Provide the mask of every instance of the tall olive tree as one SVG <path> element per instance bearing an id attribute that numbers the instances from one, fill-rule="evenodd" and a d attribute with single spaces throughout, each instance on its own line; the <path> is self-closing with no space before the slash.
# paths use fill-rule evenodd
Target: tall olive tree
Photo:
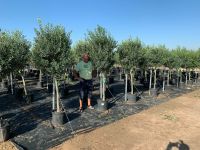
<path id="1" fill-rule="evenodd" d="M 114 53 L 113 51 L 116 47 L 117 43 L 112 36 L 108 33 L 106 29 L 100 26 L 97 26 L 94 31 L 88 31 L 86 38 L 87 43 L 88 41 L 89 47 L 89 53 L 93 62 L 95 69 L 97 69 L 100 74 L 101 80 L 99 80 L 103 82 L 100 82 L 102 89 L 103 92 L 100 94 L 102 98 L 103 101 L 105 101 L 105 92 L 106 86 L 105 88 L 106 75 L 114 63 Z"/>
<path id="2" fill-rule="evenodd" d="M 127 99 L 127 81 L 128 73 L 130 73 L 131 89 L 131 94 L 134 94 L 133 88 L 135 79 L 134 78 L 136 71 L 136 70 L 139 65 L 140 61 L 142 57 L 142 48 L 141 41 L 138 39 L 131 39 L 130 37 L 130 39 L 123 41 L 118 47 L 119 58 L 121 65 L 125 68 L 126 72 L 125 92 L 125 102 Z"/>
<path id="3" fill-rule="evenodd" d="M 35 30 L 36 38 L 35 36 L 34 42 L 35 42 L 33 46 L 34 51 L 37 51 L 38 56 L 37 57 L 41 60 L 43 64 L 41 69 L 45 69 L 47 73 L 53 76 L 53 80 L 55 85 L 56 97 L 56 110 L 57 112 L 61 112 L 60 104 L 59 101 L 60 101 L 59 90 L 58 86 L 59 86 L 58 80 L 64 73 L 68 65 L 69 54 L 71 45 L 70 32 L 66 32 L 64 28 L 64 27 L 58 25 L 56 26 L 51 25 L 53 24 L 42 25 L 39 21 L 39 28 Z M 54 108 L 54 101 L 53 103 L 53 110 Z"/>
<path id="4" fill-rule="evenodd" d="M 11 46 L 12 42 L 11 40 L 11 36 L 8 32 L 4 31 L 1 30 L 0 33 L 0 76 L 2 80 L 2 88 L 4 88 L 4 78 L 9 75 L 12 70 L 11 65 L 12 60 L 11 53 Z M 12 88 L 12 92 L 13 94 L 13 90 Z"/>
<path id="5" fill-rule="evenodd" d="M 13 95 L 13 73 L 18 74 L 16 73 L 20 73 L 22 75 L 22 71 L 26 65 L 30 57 L 30 50 L 29 52 L 30 46 L 30 42 L 26 40 L 24 35 L 19 31 L 16 31 L 11 33 L 7 32 L 1 32 L 0 35 L 1 36 L 0 39 L 1 41 L 0 46 L 1 56 L 0 54 L 1 70 L 1 74 L 4 75 L 8 75 L 10 72 L 11 89 Z M 23 75 L 22 77 L 24 88 L 25 95 L 27 95 L 24 78 Z"/>
<path id="6" fill-rule="evenodd" d="M 149 68 L 150 68 L 150 80 L 149 89 L 151 89 L 152 72 L 154 69 L 154 84 L 153 88 L 156 89 L 157 75 L 157 71 L 158 67 L 162 66 L 163 64 L 162 60 L 163 62 L 164 52 L 165 46 L 161 45 L 156 47 L 154 46 L 147 46 L 147 49 L 146 56 L 145 56 L 147 60 Z"/>
<path id="7" fill-rule="evenodd" d="M 20 31 L 17 31 L 12 34 L 12 42 L 13 40 L 12 47 L 13 45 L 12 49 L 13 53 L 12 55 L 13 61 L 12 59 L 13 66 L 12 64 L 14 73 L 19 73 L 21 75 L 24 88 L 25 97 L 26 95 L 27 97 L 27 93 L 26 86 L 23 74 L 23 71 L 26 66 L 28 63 L 30 59 L 30 49 L 31 45 L 30 43 Z"/>

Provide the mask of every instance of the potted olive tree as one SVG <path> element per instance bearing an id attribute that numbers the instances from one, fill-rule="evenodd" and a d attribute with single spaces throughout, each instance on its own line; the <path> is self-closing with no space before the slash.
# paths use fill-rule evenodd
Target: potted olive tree
<path id="1" fill-rule="evenodd" d="M 45 61 L 44 63 L 42 58 L 41 60 L 40 54 L 38 50 L 39 49 L 37 46 L 37 49 L 34 45 L 34 48 L 32 50 L 32 56 L 31 54 L 32 58 L 31 56 L 34 65 L 36 68 L 40 70 L 39 77 L 39 81 L 37 82 L 37 86 L 38 88 L 42 88 L 43 87 L 42 74 L 43 73 L 46 71 Z M 41 45 L 36 45 L 39 46 Z"/>
<path id="2" fill-rule="evenodd" d="M 157 71 L 158 67 L 162 66 L 163 50 L 163 46 L 159 46 L 157 47 L 153 46 L 149 47 L 149 45 L 146 53 L 146 56 L 145 56 L 147 60 L 149 68 L 150 68 L 150 77 L 149 90 L 149 94 L 153 96 L 157 96 L 158 92 L 157 87 L 156 89 L 157 81 Z M 152 84 L 151 86 L 152 81 L 152 75 L 154 75 L 153 77 L 154 77 L 153 90 L 152 88 Z M 153 73 L 154 71 L 154 74 Z"/>
<path id="3" fill-rule="evenodd" d="M 123 66 L 126 71 L 125 76 L 125 101 L 132 102 L 136 102 L 137 94 L 134 94 L 134 93 L 135 75 L 137 67 L 139 66 L 140 59 L 142 58 L 142 48 L 141 41 L 138 39 L 131 39 L 131 38 L 127 40 L 122 42 L 118 47 L 118 50 L 120 62 L 122 66 Z M 127 89 L 128 83 L 127 85 L 128 78 L 128 74 L 130 74 L 130 79 L 131 93 L 127 93 Z"/>
<path id="4" fill-rule="evenodd" d="M 53 81 L 55 89 L 53 91 L 53 97 L 52 110 L 53 108 L 52 115 L 52 122 L 55 126 L 64 124 L 64 112 L 61 107 L 60 102 L 59 86 L 59 82 L 58 79 L 62 77 L 66 70 L 68 62 L 69 57 L 69 53 L 71 44 L 70 33 L 65 31 L 64 27 L 60 26 L 54 26 L 50 24 L 45 25 L 43 26 L 40 21 L 39 23 L 39 29 L 35 29 L 36 36 L 35 38 L 34 49 L 37 49 L 40 58 L 45 64 L 45 65 L 41 67 L 46 67 L 46 72 L 51 75 L 53 76 Z M 56 99 L 56 103 L 54 100 Z M 55 95 L 55 99 L 54 98 Z"/>
<path id="5" fill-rule="evenodd" d="M 13 64 L 13 72 L 20 75 L 22 80 L 24 93 L 23 98 L 26 101 L 24 102 L 30 103 L 33 99 L 33 94 L 28 93 L 26 87 L 25 78 L 24 80 L 24 75 L 23 71 L 30 59 L 30 49 L 31 45 L 29 41 L 26 40 L 24 35 L 21 32 L 17 31 L 15 32 L 14 32 L 12 36 L 13 40 L 13 51 L 14 51 L 12 56 L 13 60 L 12 62 Z"/>
<path id="6" fill-rule="evenodd" d="M 108 109 L 108 102 L 106 101 L 106 97 L 105 90 L 106 92 L 106 87 L 109 84 L 106 85 L 107 75 L 111 67 L 113 66 L 114 62 L 114 53 L 113 51 L 116 47 L 117 42 L 114 39 L 106 30 L 106 29 L 100 26 L 96 26 L 98 27 L 93 31 L 88 31 L 88 33 L 86 37 L 86 41 L 88 42 L 89 46 L 89 53 L 95 69 L 97 69 L 100 74 L 100 99 L 98 102 L 98 110 L 103 111 Z"/>
<path id="7" fill-rule="evenodd" d="M 12 48 L 13 44 L 12 40 L 12 36 L 9 32 L 5 31 L 0 31 L 0 56 L 1 70 L 2 84 L 2 88 L 5 88 L 4 80 L 6 76 L 7 78 L 8 83 L 10 81 L 8 88 L 8 92 L 11 92 L 9 93 L 14 94 L 14 89 L 12 76 L 13 68 L 13 56 L 12 58 L 13 53 Z M 9 78 L 10 76 L 10 80 Z"/>

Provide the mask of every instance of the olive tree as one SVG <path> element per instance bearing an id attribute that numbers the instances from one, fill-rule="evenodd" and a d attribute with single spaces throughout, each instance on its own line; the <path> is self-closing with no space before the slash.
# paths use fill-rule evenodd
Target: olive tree
<path id="1" fill-rule="evenodd" d="M 59 90 L 58 86 L 59 86 L 58 80 L 64 73 L 68 65 L 69 53 L 71 45 L 71 41 L 70 36 L 71 32 L 66 32 L 64 28 L 64 27 L 57 25 L 58 26 L 54 26 L 51 24 L 43 25 L 39 22 L 39 29 L 35 29 L 35 32 L 36 36 L 34 40 L 34 44 L 33 47 L 34 51 L 37 51 L 38 56 L 36 57 L 40 59 L 43 64 L 40 69 L 45 69 L 45 71 L 49 74 L 53 76 L 53 82 L 55 86 L 56 96 L 56 110 L 57 112 L 61 112 L 60 104 L 59 101 L 60 101 Z M 53 109 L 55 108 L 54 101 L 53 102 Z"/>
<path id="2" fill-rule="evenodd" d="M 165 46 L 161 45 L 156 47 L 154 46 L 147 46 L 146 48 L 147 50 L 145 56 L 146 54 L 145 58 L 146 57 L 148 63 L 147 65 L 149 66 L 150 70 L 150 77 L 149 90 L 151 89 L 152 85 L 151 86 L 152 82 L 152 74 L 154 69 L 154 82 L 153 87 L 154 91 L 156 89 L 157 75 L 157 71 L 158 67 L 162 66 L 163 64 L 162 60 L 163 62 L 164 52 Z"/>
<path id="3" fill-rule="evenodd" d="M 30 50 L 29 52 L 30 46 L 30 42 L 26 40 L 24 35 L 19 31 L 16 31 L 11 33 L 7 32 L 1 32 L 0 39 L 1 40 L 0 47 L 1 54 L 0 58 L 1 66 L 1 73 L 2 75 L 6 75 L 10 74 L 10 82 L 12 95 L 14 93 L 13 86 L 13 73 L 17 74 L 20 73 L 23 81 L 25 95 L 27 95 L 24 78 L 22 74 L 22 71 L 26 65 L 30 57 Z"/>
<path id="4" fill-rule="evenodd" d="M 131 39 L 131 38 L 129 39 L 124 41 L 118 46 L 119 60 L 121 64 L 124 68 L 126 70 L 125 77 L 126 78 L 125 83 L 125 102 L 127 99 L 127 83 L 128 73 L 130 74 L 131 88 L 131 94 L 134 94 L 133 88 L 135 79 L 134 78 L 136 71 L 136 70 L 139 65 L 140 60 L 142 57 L 142 48 L 141 41 L 138 39 Z"/>
<path id="5" fill-rule="evenodd" d="M 89 48 L 89 53 L 91 57 L 91 59 L 94 65 L 94 68 L 97 69 L 98 72 L 100 72 L 100 79 L 101 77 L 100 84 L 100 91 L 102 91 L 100 95 L 101 95 L 102 100 L 105 101 L 105 91 L 106 87 L 105 86 L 106 76 L 110 68 L 113 66 L 114 62 L 114 53 L 113 51 L 116 47 L 117 42 L 114 39 L 107 31 L 106 29 L 100 26 L 97 26 L 94 31 L 88 31 L 87 35 L 86 36 L 86 41 L 88 42 Z"/>

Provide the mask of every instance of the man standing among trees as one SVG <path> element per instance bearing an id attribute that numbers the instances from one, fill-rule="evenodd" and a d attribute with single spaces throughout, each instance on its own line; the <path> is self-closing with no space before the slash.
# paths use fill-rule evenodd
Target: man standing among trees
<path id="1" fill-rule="evenodd" d="M 82 56 L 82 61 L 81 61 L 76 65 L 75 70 L 75 74 L 74 72 L 75 78 L 76 80 L 77 78 L 80 82 L 80 86 L 79 97 L 80 95 L 79 104 L 80 104 L 79 109 L 81 113 L 83 110 L 83 102 L 84 96 L 87 96 L 88 108 L 90 109 L 94 109 L 94 108 L 91 104 L 91 100 L 93 87 L 93 83 L 92 79 L 93 75 L 93 65 L 91 61 L 90 60 L 89 55 L 88 53 L 84 53 Z M 84 94 L 88 93 L 87 94 L 87 95 Z"/>

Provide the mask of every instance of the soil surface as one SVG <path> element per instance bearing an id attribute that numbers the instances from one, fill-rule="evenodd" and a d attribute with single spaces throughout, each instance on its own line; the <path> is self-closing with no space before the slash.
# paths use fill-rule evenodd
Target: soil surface
<path id="1" fill-rule="evenodd" d="M 192 92 L 170 100 L 166 102 L 143 111 L 139 113 L 120 120 L 113 123 L 97 129 L 88 133 L 80 134 L 58 146 L 53 148 L 52 150 L 118 150 L 200 150 L 200 91 L 199 89 Z"/>
<path id="2" fill-rule="evenodd" d="M 15 146 L 9 141 L 5 142 L 0 142 L 0 150 L 17 150 Z"/>

